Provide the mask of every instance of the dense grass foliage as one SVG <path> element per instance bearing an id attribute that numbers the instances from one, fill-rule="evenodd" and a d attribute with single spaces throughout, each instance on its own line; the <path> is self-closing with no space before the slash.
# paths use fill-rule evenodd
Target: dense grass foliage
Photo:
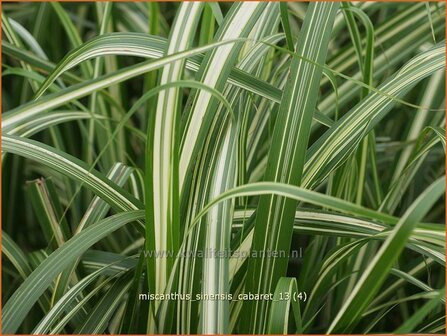
<path id="1" fill-rule="evenodd" d="M 445 3 L 328 2 L 150 3 L 33 3 L 3 3 L 2 24 L 2 333 L 124 333 L 260 333 L 444 333 L 445 319 Z"/>

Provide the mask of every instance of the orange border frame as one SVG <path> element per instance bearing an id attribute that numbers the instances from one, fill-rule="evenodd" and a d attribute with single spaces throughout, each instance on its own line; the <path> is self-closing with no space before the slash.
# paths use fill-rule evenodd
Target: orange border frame
<path id="1" fill-rule="evenodd" d="M 177 0 L 165 0 L 161 1 L 147 0 L 88 0 L 49 0 L 45 1 L 41 0 L 29 0 L 25 1 L 17 0 L 0 0 L 0 20 L 2 13 L 2 6 L 3 2 L 8 3 L 33 2 L 68 2 L 72 3 L 77 2 L 83 3 L 84 2 L 182 2 Z M 3 307 L 1 294 L 2 290 L 2 258 L 0 258 L 0 335 L 4 335 L 2 332 L 2 307 Z M 422 0 L 412 0 L 408 1 L 404 0 L 374 0 L 377 2 L 447 2 L 447 0 L 434 0 L 430 1 Z M 234 0 L 182 0 L 185 1 L 218 2 L 234 2 Z M 301 0 L 270 0 L 276 2 L 316 2 L 316 0 L 311 0 L 307 1 Z M 0 106 L 2 106 L 2 67 L 0 66 Z M 1 230 L 2 202 L 2 196 L 0 193 L 0 228 Z M 336 336 L 353 336 L 359 334 L 332 334 Z M 341 2 L 341 0 L 319 0 L 326 2 Z M 2 63 L 2 49 L 0 43 L 0 64 Z M 2 240 L 2 232 L 0 229 L 0 253 L 2 246 L 1 242 Z M 447 96 L 447 75 L 445 79 L 446 93 Z M 325 336 L 321 334 L 302 334 L 306 335 Z M 2 37 L 2 27 L 0 24 L 0 40 Z M 0 190 L 2 187 L 2 178 L 0 175 Z M 245 1 L 267 1 L 265 0 L 242 0 Z M 359 0 L 355 2 L 369 2 L 366 0 Z M 147 334 L 133 334 L 136 336 L 143 336 Z M 446 227 L 445 236 L 447 242 L 447 229 Z M 446 130 L 447 128 L 447 110 L 446 112 Z M 2 113 L 0 113 L 0 124 L 2 120 Z M 447 211 L 444 216 L 447 223 Z M 447 26 L 446 24 L 445 35 L 447 37 Z M 399 334 L 409 336 L 414 334 Z M 445 275 L 447 281 L 447 267 Z M 16 334 L 19 335 L 30 335 L 28 334 Z M 445 12 L 447 17 L 447 6 Z M 2 134 L 2 130 L 0 128 L 0 135 Z M 0 142 L 0 153 L 1 151 L 1 140 Z M 115 334 L 110 334 L 113 336 L 119 336 Z M 445 201 L 447 207 L 447 197 Z M 446 50 L 447 48 L 447 39 L 446 40 Z M 447 148 L 445 153 L 447 157 Z M 447 179 L 446 181 L 446 190 L 447 188 Z M 447 50 L 446 52 L 446 60 L 447 58 Z M 0 173 L 2 169 L 0 165 Z M 446 301 L 447 299 L 447 291 L 446 293 Z M 447 309 L 446 311 L 446 319 L 447 317 Z M 244 335 L 248 336 L 252 335 Z"/>

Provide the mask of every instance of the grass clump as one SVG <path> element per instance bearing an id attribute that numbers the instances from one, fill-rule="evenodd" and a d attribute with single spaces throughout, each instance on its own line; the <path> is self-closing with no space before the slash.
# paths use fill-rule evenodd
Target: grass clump
<path id="1" fill-rule="evenodd" d="M 445 329 L 445 3 L 305 3 L 250 2 L 228 3 L 37 3 L 4 3 L 2 17 L 2 108 L 2 252 L 3 333 L 223 334 L 342 333 L 443 333 Z"/>

